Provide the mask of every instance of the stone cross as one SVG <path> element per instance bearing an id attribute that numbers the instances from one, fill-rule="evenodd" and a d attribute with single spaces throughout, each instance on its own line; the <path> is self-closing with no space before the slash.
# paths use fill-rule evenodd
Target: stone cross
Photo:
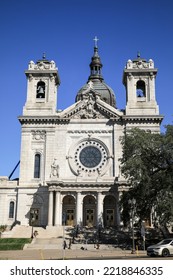
<path id="1" fill-rule="evenodd" d="M 97 47 L 97 41 L 99 40 L 96 35 L 94 39 L 93 39 L 95 42 L 95 47 Z"/>

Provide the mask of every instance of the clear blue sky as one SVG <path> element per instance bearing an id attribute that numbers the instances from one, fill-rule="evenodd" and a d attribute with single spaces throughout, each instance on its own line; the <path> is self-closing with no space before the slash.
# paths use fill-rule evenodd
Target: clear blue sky
<path id="1" fill-rule="evenodd" d="M 21 115 L 26 98 L 26 80 L 24 72 L 27 68 L 30 60 L 36 61 L 42 57 L 44 51 L 48 60 L 54 60 L 58 66 L 61 83 L 58 93 L 58 109 L 63 109 L 74 103 L 76 93 L 87 81 L 89 74 L 89 66 L 94 44 L 93 39 L 96 35 L 99 39 L 98 45 L 99 52 L 103 65 L 102 73 L 106 83 L 113 89 L 116 95 L 118 109 L 125 108 L 125 89 L 122 83 L 122 73 L 127 60 L 135 58 L 138 50 L 142 57 L 148 59 L 152 58 L 158 71 L 156 82 L 156 95 L 161 114 L 165 116 L 162 127 L 166 124 L 172 124 L 173 104 L 173 89 L 172 85 L 173 73 L 173 2 L 169 0 L 132 0 L 128 1 L 118 0 L 27 0 L 4 1 L 0 0 L 0 7 L 0 65 L 1 69 L 0 80 L 0 100 L 1 104 L 0 115 L 0 176 L 8 176 L 20 159 L 20 124 L 16 116 Z M 14 173 L 14 177 L 19 176 Z"/>

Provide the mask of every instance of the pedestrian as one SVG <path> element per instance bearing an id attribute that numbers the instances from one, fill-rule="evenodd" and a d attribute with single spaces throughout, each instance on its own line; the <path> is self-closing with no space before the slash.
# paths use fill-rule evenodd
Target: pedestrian
<path id="1" fill-rule="evenodd" d="M 79 225 L 77 225 L 76 228 L 76 239 L 78 237 L 79 231 Z"/>
<path id="2" fill-rule="evenodd" d="M 65 240 L 63 242 L 63 249 L 65 250 L 67 248 L 67 244 Z"/>
<path id="3" fill-rule="evenodd" d="M 69 242 L 68 250 L 69 249 L 71 249 L 72 241 L 70 237 Z"/>

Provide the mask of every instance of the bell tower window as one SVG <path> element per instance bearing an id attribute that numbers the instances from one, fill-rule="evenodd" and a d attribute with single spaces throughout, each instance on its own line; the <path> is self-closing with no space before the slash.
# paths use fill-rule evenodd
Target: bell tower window
<path id="1" fill-rule="evenodd" d="M 41 81 L 37 83 L 36 98 L 42 99 L 45 98 L 45 83 L 42 81 Z"/>
<path id="2" fill-rule="evenodd" d="M 146 97 L 146 95 L 145 82 L 141 80 L 139 80 L 136 85 L 136 94 L 138 98 L 142 97 Z"/>
<path id="3" fill-rule="evenodd" d="M 41 160 L 41 155 L 39 154 L 35 154 L 34 165 L 34 178 L 40 178 L 40 174 Z"/>

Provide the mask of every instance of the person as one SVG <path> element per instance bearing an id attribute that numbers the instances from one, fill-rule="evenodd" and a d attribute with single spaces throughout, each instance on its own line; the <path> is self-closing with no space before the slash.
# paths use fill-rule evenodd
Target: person
<path id="1" fill-rule="evenodd" d="M 63 249 L 65 250 L 67 248 L 67 244 L 65 240 L 63 242 Z"/>
<path id="2" fill-rule="evenodd" d="M 77 225 L 76 230 L 76 237 L 78 237 L 79 231 L 79 225 Z"/>
<path id="3" fill-rule="evenodd" d="M 96 247 L 96 249 L 99 249 L 100 247 L 99 242 L 97 242 Z"/>
<path id="4" fill-rule="evenodd" d="M 69 242 L 68 250 L 69 249 L 71 249 L 72 241 L 70 237 Z"/>

